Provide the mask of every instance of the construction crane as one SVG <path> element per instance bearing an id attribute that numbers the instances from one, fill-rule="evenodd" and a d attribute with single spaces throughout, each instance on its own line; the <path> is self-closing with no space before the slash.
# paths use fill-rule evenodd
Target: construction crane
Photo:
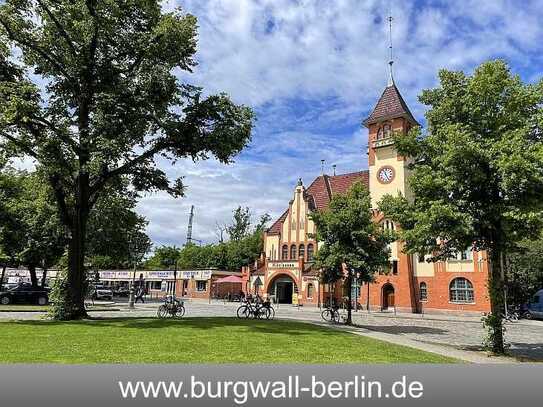
<path id="1" fill-rule="evenodd" d="M 190 211 L 188 227 L 186 241 L 186 245 L 188 245 L 194 242 L 194 241 L 199 243 L 200 245 L 202 242 L 201 240 L 195 239 L 192 236 L 192 231 L 194 215 L 194 205 L 191 205 L 191 211 Z"/>

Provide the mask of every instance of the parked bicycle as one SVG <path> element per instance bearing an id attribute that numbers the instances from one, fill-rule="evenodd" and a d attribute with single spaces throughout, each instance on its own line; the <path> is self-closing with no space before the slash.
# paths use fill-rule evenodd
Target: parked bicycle
<path id="1" fill-rule="evenodd" d="M 255 318 L 256 319 L 270 319 L 275 316 L 275 312 L 271 304 L 267 305 L 263 302 L 257 302 L 245 301 L 237 310 L 237 317 L 241 319 Z"/>
<path id="2" fill-rule="evenodd" d="M 165 297 L 163 304 L 158 307 L 157 314 L 158 318 L 164 319 L 162 318 L 173 317 L 180 318 L 184 316 L 185 312 L 184 302 L 179 300 L 172 295 L 169 295 Z"/>
<path id="3" fill-rule="evenodd" d="M 321 316 L 325 321 L 333 323 L 339 323 L 341 319 L 339 311 L 339 306 L 334 304 L 335 305 L 329 305 L 322 311 Z"/>

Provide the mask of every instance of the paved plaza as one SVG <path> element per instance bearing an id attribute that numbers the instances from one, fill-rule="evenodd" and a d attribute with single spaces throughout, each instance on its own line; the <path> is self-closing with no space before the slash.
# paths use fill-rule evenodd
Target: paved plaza
<path id="1" fill-rule="evenodd" d="M 515 359 L 488 358 L 481 350 L 481 344 L 484 333 L 480 318 L 463 316 L 398 314 L 375 312 L 360 311 L 353 312 L 355 328 L 336 325 L 336 329 L 346 329 L 358 334 L 364 335 L 433 352 L 440 353 L 470 361 L 482 363 L 491 362 L 509 362 Z M 511 345 L 510 353 L 520 360 L 543 361 L 543 321 L 532 321 L 522 320 L 516 323 L 507 323 L 507 340 Z M 186 317 L 234 317 L 239 303 L 208 302 L 192 300 L 186 302 Z M 90 312 L 91 316 L 97 318 L 128 317 L 154 317 L 159 303 L 137 304 L 135 311 L 128 310 L 126 303 L 110 304 L 111 310 Z M 323 324 L 319 308 L 297 308 L 290 305 L 279 305 L 276 309 L 276 318 L 293 319 Z M 0 319 L 37 319 L 45 317 L 43 312 L 0 312 Z"/>

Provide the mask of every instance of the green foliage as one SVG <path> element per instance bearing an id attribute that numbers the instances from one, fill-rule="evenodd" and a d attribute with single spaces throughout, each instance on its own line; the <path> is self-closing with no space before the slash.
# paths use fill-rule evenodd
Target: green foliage
<path id="1" fill-rule="evenodd" d="M 0 215 L 4 220 L 0 229 L 0 245 L 6 247 L 6 256 L 12 265 L 22 264 L 30 270 L 32 283 L 37 286 L 35 269 L 39 267 L 45 269 L 53 267 L 65 250 L 66 241 L 61 224 L 58 220 L 57 211 L 51 191 L 41 180 L 38 174 L 32 174 L 7 168 L 0 172 L 0 183 L 3 187 L 1 194 Z"/>
<path id="2" fill-rule="evenodd" d="M 394 240 L 394 235 L 384 230 L 373 220 L 369 192 L 361 183 L 355 183 L 346 194 L 338 194 L 334 195 L 327 210 L 314 213 L 310 216 L 315 223 L 317 233 L 316 238 L 321 244 L 315 258 L 315 267 L 322 270 L 322 278 L 324 282 L 333 282 L 344 278 L 343 264 L 357 272 L 361 281 L 371 281 L 374 274 L 385 269 L 389 266 L 389 251 L 388 244 Z"/>
<path id="3" fill-rule="evenodd" d="M 172 269 L 176 262 L 180 263 L 179 262 L 180 254 L 180 248 L 173 246 L 163 246 L 156 248 L 153 254 L 145 263 L 145 267 L 151 270 Z"/>
<path id="4" fill-rule="evenodd" d="M 433 260 L 445 260 L 457 252 L 472 246 L 477 250 L 488 250 L 491 266 L 489 288 L 492 311 L 498 323 L 489 324 L 495 330 L 490 336 L 495 340 L 493 350 L 498 353 L 503 353 L 503 338 L 500 326 L 503 309 L 503 282 L 501 278 L 501 265 L 504 253 L 516 251 L 519 241 L 538 237 L 543 225 L 543 80 L 537 84 L 523 84 L 518 76 L 513 75 L 505 62 L 498 60 L 481 64 L 470 77 L 462 72 L 439 71 L 440 87 L 423 91 L 420 101 L 431 108 L 427 113 L 428 129 L 426 135 L 418 128 L 407 134 L 396 134 L 394 138 L 399 154 L 412 158 L 409 185 L 416 199 L 409 201 L 403 196 L 385 196 L 378 207 L 389 217 L 401 224 L 407 252 L 433 255 Z"/>
<path id="5" fill-rule="evenodd" d="M 86 227 L 97 202 L 123 179 L 128 180 L 135 191 L 165 191 L 176 197 L 184 195 L 182 177 L 171 182 L 164 171 L 157 166 L 155 159 L 159 157 L 174 162 L 179 159 L 203 160 L 213 156 L 223 163 L 229 163 L 250 141 L 254 115 L 250 108 L 234 104 L 226 94 L 204 96 L 202 88 L 179 81 L 196 66 L 197 18 L 180 10 L 163 14 L 159 0 L 42 0 L 38 1 L 6 0 L 0 6 L 0 111 L 0 157 L 31 157 L 52 189 L 69 242 L 68 255 L 69 294 L 84 317 L 83 297 Z"/>
<path id="6" fill-rule="evenodd" d="M 68 281 L 65 270 L 59 270 L 55 279 L 53 282 L 49 295 L 50 307 L 48 313 L 51 318 L 62 321 L 72 319 L 71 311 L 73 308 L 73 304 L 69 303 L 70 297 L 68 294 L 69 287 L 68 286 Z"/>
<path id="7" fill-rule="evenodd" d="M 317 233 L 316 240 L 322 243 L 315 257 L 314 267 L 321 270 L 321 281 L 326 283 L 344 280 L 349 298 L 347 324 L 351 324 L 351 288 L 353 280 L 358 280 L 358 282 L 371 281 L 377 272 L 386 270 L 389 265 L 390 250 L 388 246 L 395 238 L 392 234 L 382 229 L 373 219 L 369 191 L 360 183 L 355 183 L 347 193 L 334 195 L 327 210 L 311 214 Z"/>
<path id="8" fill-rule="evenodd" d="M 506 263 L 507 267 L 507 285 L 508 303 L 518 306 L 527 303 L 536 292 L 543 287 L 543 237 L 536 240 L 526 240 L 519 243 L 518 247 L 518 251 L 508 254 Z"/>
<path id="9" fill-rule="evenodd" d="M 259 258 L 263 248 L 263 232 L 270 218 L 268 214 L 261 216 L 258 224 L 253 226 L 249 209 L 239 207 L 234 211 L 232 222 L 226 229 L 234 232 L 234 237 L 228 241 L 200 246 L 192 243 L 186 245 L 181 249 L 174 246 L 164 246 L 156 249 L 154 254 L 146 263 L 146 269 L 170 269 L 174 263 L 170 260 L 176 257 L 178 269 L 214 268 L 237 271 Z"/>

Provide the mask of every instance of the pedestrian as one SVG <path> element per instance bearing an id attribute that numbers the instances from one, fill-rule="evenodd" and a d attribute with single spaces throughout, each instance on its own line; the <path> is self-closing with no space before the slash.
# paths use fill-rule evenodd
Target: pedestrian
<path id="1" fill-rule="evenodd" d="M 141 300 L 142 303 L 144 303 L 144 296 L 145 292 L 144 288 L 140 286 L 138 289 L 136 296 L 135 303 L 138 303 L 138 300 Z"/>

